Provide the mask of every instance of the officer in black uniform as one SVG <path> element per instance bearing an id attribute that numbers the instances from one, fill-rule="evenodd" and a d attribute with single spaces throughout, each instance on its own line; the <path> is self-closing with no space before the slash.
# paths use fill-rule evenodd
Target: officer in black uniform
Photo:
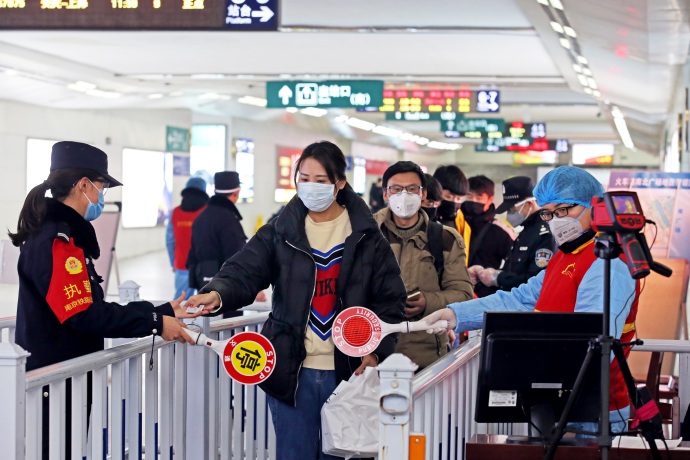
<path id="1" fill-rule="evenodd" d="M 523 176 L 517 176 L 503 182 L 503 202 L 496 210 L 497 214 L 508 211 L 506 219 L 514 227 L 524 227 L 513 244 L 511 252 L 500 269 L 486 268 L 478 272 L 477 276 L 480 281 L 487 286 L 496 286 L 502 290 L 508 291 L 526 282 L 530 278 L 546 268 L 551 258 L 557 249 L 554 239 L 546 222 L 540 219 L 538 213 L 540 209 L 533 195 L 534 184 L 531 178 Z"/>
<path id="2" fill-rule="evenodd" d="M 243 248 L 247 239 L 241 224 L 242 217 L 235 205 L 239 198 L 240 186 L 239 173 L 232 171 L 217 172 L 214 177 L 215 193 L 210 199 L 206 208 L 197 216 L 192 226 L 191 246 L 186 265 L 189 271 L 189 286 L 196 289 L 200 289 L 214 277 L 219 271 L 224 262 L 233 256 Z"/>
<path id="3" fill-rule="evenodd" d="M 104 195 L 108 188 L 123 185 L 107 173 L 107 154 L 92 146 L 75 142 L 57 142 L 52 149 L 50 173 L 47 180 L 32 189 L 26 198 L 18 220 L 17 233 L 8 233 L 13 243 L 21 249 L 18 265 L 19 285 L 16 330 L 16 343 L 32 354 L 27 358 L 26 370 L 29 371 L 105 349 L 103 338 L 140 337 L 151 334 L 160 335 L 165 339 L 194 343 L 183 331 L 184 323 L 175 319 L 196 316 L 186 314 L 179 305 L 184 296 L 156 308 L 149 301 L 131 302 L 125 306 L 105 301 L 101 286 L 102 278 L 96 273 L 93 261 L 100 256 L 100 250 L 94 229 L 89 221 L 96 219 L 101 213 L 104 206 Z M 47 416 L 48 398 L 44 398 L 43 454 L 47 459 L 48 439 Z M 68 381 L 67 404 L 69 421 L 70 379 Z M 44 196 L 49 189 L 53 198 Z"/>

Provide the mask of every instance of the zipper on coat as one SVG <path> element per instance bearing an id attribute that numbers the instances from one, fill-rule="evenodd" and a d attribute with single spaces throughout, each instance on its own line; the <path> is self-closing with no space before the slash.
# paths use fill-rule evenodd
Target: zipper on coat
<path id="1" fill-rule="evenodd" d="M 318 273 L 316 263 L 314 259 L 312 254 L 310 254 L 306 251 L 297 247 L 289 242 L 290 241 L 285 240 L 286 244 L 297 250 L 302 252 L 308 255 L 314 264 L 314 282 L 312 290 L 312 293 L 309 305 L 309 310 L 305 327 L 305 337 L 309 326 L 309 317 L 316 287 L 317 281 L 317 275 Z M 297 373 L 297 379 L 295 393 L 294 392 L 295 408 L 297 403 L 296 396 L 298 390 L 299 384 L 299 376 L 303 365 L 303 361 L 301 361 Z"/>

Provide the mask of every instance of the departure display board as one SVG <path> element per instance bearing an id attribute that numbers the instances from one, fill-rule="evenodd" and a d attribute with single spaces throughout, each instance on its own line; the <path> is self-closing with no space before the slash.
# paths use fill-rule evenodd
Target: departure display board
<path id="1" fill-rule="evenodd" d="M 564 139 L 554 140 L 548 140 L 544 138 L 535 139 L 529 137 L 521 138 L 508 136 L 500 138 L 483 138 L 481 144 L 475 146 L 475 151 L 480 152 L 518 151 L 544 151 L 553 150 L 559 153 L 563 153 L 567 152 L 569 148 L 568 141 Z"/>
<path id="2" fill-rule="evenodd" d="M 168 30 L 273 31 L 278 29 L 278 14 L 279 0 L 0 0 L 0 29 L 71 29 L 120 30 Z"/>
<path id="3" fill-rule="evenodd" d="M 500 92 L 496 90 L 482 90 L 478 91 L 454 90 L 384 90 L 383 95 L 383 105 L 378 109 L 383 112 L 425 112 L 432 113 L 449 112 L 466 113 L 470 112 L 489 113 L 500 112 Z"/>
<path id="4" fill-rule="evenodd" d="M 504 119 L 496 118 L 467 118 L 463 119 L 440 121 L 441 129 L 447 138 L 466 138 L 503 137 L 503 132 L 505 128 L 505 123 Z"/>
<path id="5" fill-rule="evenodd" d="M 389 112 L 385 113 L 385 117 L 386 121 L 434 121 L 457 120 L 464 118 L 464 114 L 453 112 L 442 112 L 438 113 L 420 112 Z M 377 112 L 379 111 L 378 108 L 375 108 Z"/>

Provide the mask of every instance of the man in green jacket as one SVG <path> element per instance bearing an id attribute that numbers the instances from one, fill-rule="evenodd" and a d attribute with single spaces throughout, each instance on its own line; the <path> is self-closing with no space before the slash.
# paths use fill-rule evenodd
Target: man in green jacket
<path id="1" fill-rule="evenodd" d="M 389 242 L 400 266 L 402 278 L 408 293 L 407 305 L 404 313 L 407 320 L 416 321 L 454 302 L 462 302 L 473 298 L 473 289 L 466 266 L 464 241 L 456 230 L 431 221 L 420 207 L 422 200 L 426 199 L 426 178 L 420 167 L 413 162 L 401 161 L 388 168 L 383 177 L 383 193 L 388 206 L 374 215 L 383 234 Z M 399 335 L 396 352 L 406 355 L 422 369 L 447 353 L 448 335 L 434 336 L 423 331 Z M 435 263 L 436 258 L 443 259 L 443 263 Z"/>

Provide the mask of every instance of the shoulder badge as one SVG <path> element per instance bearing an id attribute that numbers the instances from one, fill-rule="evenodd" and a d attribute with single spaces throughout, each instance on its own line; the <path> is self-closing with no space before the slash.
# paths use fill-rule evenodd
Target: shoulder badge
<path id="1" fill-rule="evenodd" d="M 553 251 L 549 249 L 543 248 L 537 250 L 535 256 L 535 261 L 536 265 L 540 268 L 545 268 L 548 264 L 553 255 Z"/>
<path id="2" fill-rule="evenodd" d="M 66 243 L 70 242 L 71 233 L 71 229 L 69 225 L 64 222 L 60 222 L 57 226 L 57 233 L 55 238 L 60 240 Z"/>

